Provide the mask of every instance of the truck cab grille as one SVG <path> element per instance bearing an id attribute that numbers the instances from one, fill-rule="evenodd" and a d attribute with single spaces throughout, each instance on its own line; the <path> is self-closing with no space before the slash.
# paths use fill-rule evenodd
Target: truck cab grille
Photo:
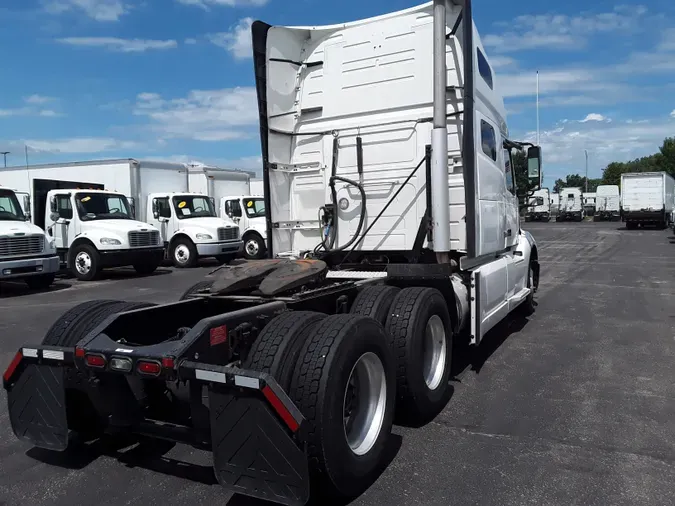
<path id="1" fill-rule="evenodd" d="M 229 228 L 218 228 L 218 240 L 222 241 L 231 240 L 235 240 L 239 238 L 239 231 L 237 227 L 233 227 Z"/>
<path id="2" fill-rule="evenodd" d="M 128 235 L 131 248 L 145 247 L 158 246 L 159 240 L 159 231 L 131 231 Z"/>
<path id="3" fill-rule="evenodd" d="M 0 257 L 26 256 L 39 254 L 43 252 L 44 246 L 44 236 L 40 235 L 32 235 L 28 236 L 6 237 L 0 237 Z"/>

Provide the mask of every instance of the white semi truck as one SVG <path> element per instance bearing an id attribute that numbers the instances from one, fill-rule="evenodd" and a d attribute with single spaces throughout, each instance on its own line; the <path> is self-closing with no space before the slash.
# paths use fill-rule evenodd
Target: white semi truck
<path id="1" fill-rule="evenodd" d="M 641 225 L 655 225 L 661 228 L 666 228 L 671 221 L 675 202 L 675 180 L 667 172 L 645 172 L 641 173 L 625 173 L 621 175 L 621 215 L 627 229 L 634 229 Z"/>
<path id="2" fill-rule="evenodd" d="M 59 270 L 60 264 L 53 239 L 40 228 L 30 222 L 30 211 L 24 213 L 24 209 L 30 210 L 30 197 L 26 194 L 21 195 L 23 199 L 23 206 L 14 190 L 0 186 L 0 281 L 10 280 L 14 281 L 23 280 L 31 289 L 47 288 L 54 282 L 55 276 Z"/>
<path id="3" fill-rule="evenodd" d="M 534 192 L 530 198 L 529 196 L 529 206 L 525 217 L 527 221 L 549 221 L 551 217 L 551 212 L 550 193 L 548 188 L 543 188 Z"/>
<path id="4" fill-rule="evenodd" d="M 243 244 L 243 256 L 247 259 L 260 259 L 266 255 L 266 236 L 267 228 L 265 206 L 261 190 L 258 194 L 251 192 L 251 187 L 255 183 L 251 179 L 255 173 L 236 170 L 230 170 L 211 167 L 195 167 L 190 169 L 190 190 L 208 194 L 213 199 L 219 215 L 233 221 L 238 225 Z"/>
<path id="5" fill-rule="evenodd" d="M 328 26 L 286 27 L 253 22 L 252 37 L 260 120 L 265 203 L 268 214 L 268 259 L 223 267 L 187 291 L 178 302 L 140 308 L 132 302 L 91 301 L 68 312 L 69 327 L 58 323 L 41 344 L 23 346 L 4 374 L 10 424 L 19 439 L 52 450 L 67 450 L 70 432 L 93 430 L 138 433 L 211 449 L 216 478 L 226 489 L 287 505 L 304 505 L 310 497 L 351 498 L 363 492 L 377 477 L 387 455 L 393 421 L 423 425 L 443 410 L 450 396 L 451 354 L 455 339 L 478 345 L 491 328 L 512 313 L 533 314 L 539 277 L 538 249 L 533 237 L 521 228 L 511 149 L 527 147 L 530 184 L 540 187 L 540 148 L 510 141 L 498 83 L 473 23 L 470 2 L 437 1 L 374 18 Z M 63 372 L 77 372 L 93 380 L 79 383 Z M 50 374 L 51 382 L 31 381 L 38 373 Z M 90 332 L 77 323 L 87 320 Z"/>
<path id="6" fill-rule="evenodd" d="M 620 219 L 620 189 L 618 185 L 599 185 L 596 190 L 595 208 L 593 217 L 594 221 L 608 220 L 613 221 Z"/>
<path id="7" fill-rule="evenodd" d="M 582 196 L 582 192 L 580 188 L 571 187 L 569 188 L 562 188 L 559 192 L 559 201 L 558 212 L 556 216 L 556 221 L 566 221 L 571 220 L 581 222 L 585 215 Z"/>

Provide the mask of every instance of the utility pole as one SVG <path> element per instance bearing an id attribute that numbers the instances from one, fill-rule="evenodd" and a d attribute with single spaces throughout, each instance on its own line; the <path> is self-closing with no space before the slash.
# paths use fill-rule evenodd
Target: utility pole
<path id="1" fill-rule="evenodd" d="M 540 144 L 540 133 L 539 110 L 539 72 L 537 69 L 536 76 L 536 143 L 538 147 Z"/>
<path id="2" fill-rule="evenodd" d="M 588 152 L 585 148 L 584 150 L 585 156 L 585 192 L 588 193 Z"/>
<path id="3" fill-rule="evenodd" d="M 6 169 L 7 165 L 7 154 L 10 154 L 9 150 L 4 152 L 0 152 L 4 157 L 4 166 Z"/>

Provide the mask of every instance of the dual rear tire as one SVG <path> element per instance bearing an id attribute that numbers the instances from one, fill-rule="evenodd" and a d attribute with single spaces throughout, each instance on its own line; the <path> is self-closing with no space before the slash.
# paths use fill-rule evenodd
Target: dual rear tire
<path id="1" fill-rule="evenodd" d="M 387 446 L 394 420 L 419 425 L 428 421 L 442 410 L 448 399 L 452 335 L 450 319 L 444 298 L 438 290 L 427 288 L 398 288 L 380 285 L 364 288 L 356 298 L 349 314 L 327 315 L 308 311 L 285 312 L 268 322 L 254 343 L 243 364 L 244 368 L 268 373 L 276 379 L 308 421 L 307 447 L 313 491 L 321 496 L 354 497 L 373 483 L 386 460 Z"/>

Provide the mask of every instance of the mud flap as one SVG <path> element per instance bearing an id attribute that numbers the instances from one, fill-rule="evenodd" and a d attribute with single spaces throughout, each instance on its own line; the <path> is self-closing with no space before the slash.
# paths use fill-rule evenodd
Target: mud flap
<path id="1" fill-rule="evenodd" d="M 537 292 L 539 285 L 540 269 L 540 265 L 538 261 L 539 260 L 532 260 L 531 262 L 533 277 L 533 286 L 535 293 Z"/>
<path id="2" fill-rule="evenodd" d="M 49 450 L 62 451 L 68 447 L 68 430 L 64 381 L 64 368 L 57 366 L 30 364 L 26 364 L 16 380 L 8 389 L 8 408 L 12 429 L 18 439 Z"/>
<path id="3" fill-rule="evenodd" d="M 307 456 L 257 391 L 227 391 L 214 385 L 209 393 L 214 469 L 218 482 L 233 492 L 291 506 L 305 505 L 309 499 L 309 478 Z"/>

